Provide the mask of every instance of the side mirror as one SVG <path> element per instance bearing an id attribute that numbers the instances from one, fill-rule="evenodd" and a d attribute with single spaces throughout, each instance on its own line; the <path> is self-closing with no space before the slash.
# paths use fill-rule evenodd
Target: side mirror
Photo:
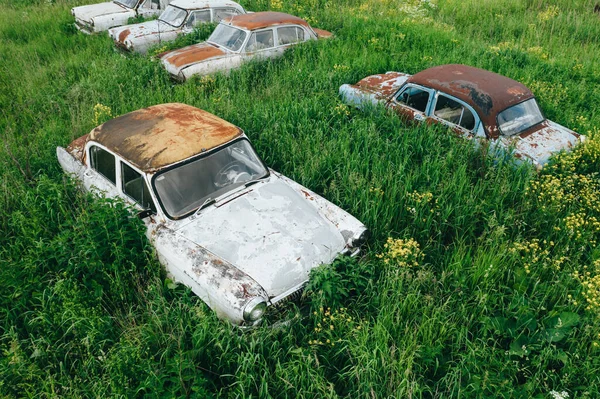
<path id="1" fill-rule="evenodd" d="M 137 213 L 137 217 L 141 219 L 144 219 L 154 214 L 154 213 L 151 209 L 147 208 L 149 209 L 145 209 Z"/>

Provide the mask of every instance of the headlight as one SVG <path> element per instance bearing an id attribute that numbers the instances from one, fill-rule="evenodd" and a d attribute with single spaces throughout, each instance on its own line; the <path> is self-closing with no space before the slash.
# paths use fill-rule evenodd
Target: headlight
<path id="1" fill-rule="evenodd" d="M 369 234 L 369 231 L 365 229 L 361 233 L 356 236 L 353 237 L 350 242 L 350 245 L 355 248 L 359 247 L 363 244 L 365 243 L 368 238 Z"/>
<path id="2" fill-rule="evenodd" d="M 267 307 L 267 304 L 264 299 L 259 297 L 255 297 L 248 302 L 245 307 L 243 312 L 243 316 L 244 320 L 250 322 L 254 322 L 260 319 L 264 313 Z"/>

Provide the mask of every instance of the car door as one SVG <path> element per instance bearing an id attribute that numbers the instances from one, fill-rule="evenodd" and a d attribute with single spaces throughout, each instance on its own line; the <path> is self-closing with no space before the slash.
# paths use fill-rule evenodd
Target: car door
<path id="1" fill-rule="evenodd" d="M 213 22 L 217 23 L 226 18 L 233 16 L 239 15 L 240 13 L 241 12 L 236 9 L 231 7 L 227 7 L 223 8 L 219 7 L 220 8 L 216 8 L 212 9 L 212 15 L 213 13 L 212 22 Z"/>
<path id="2" fill-rule="evenodd" d="M 117 169 L 116 158 L 114 154 L 99 145 L 95 143 L 90 143 L 86 150 L 88 153 L 88 164 L 86 169 L 83 174 L 83 183 L 85 188 L 89 191 L 98 191 L 108 197 L 114 197 L 118 195 L 117 185 Z"/>
<path id="3" fill-rule="evenodd" d="M 275 37 L 273 29 L 269 28 L 270 29 L 264 29 L 252 32 L 252 33 L 246 45 L 244 53 L 244 60 L 248 60 L 256 58 L 273 58 L 283 51 L 283 49 L 279 50 L 275 45 Z"/>
<path id="4" fill-rule="evenodd" d="M 182 32 L 185 34 L 191 33 L 195 27 L 201 24 L 208 23 L 211 21 L 211 11 L 207 9 L 205 10 L 195 10 L 190 12 L 182 28 Z"/>
<path id="5" fill-rule="evenodd" d="M 276 28 L 277 47 L 284 51 L 288 47 L 297 43 L 302 42 L 308 40 L 309 36 L 305 29 L 299 26 L 284 26 Z"/>
<path id="6" fill-rule="evenodd" d="M 145 18 L 149 18 L 154 16 L 158 16 L 162 11 L 163 9 L 161 6 L 161 0 L 143 0 L 138 7 L 137 11 L 138 15 L 142 16 Z"/>
<path id="7" fill-rule="evenodd" d="M 434 95 L 434 90 L 421 86 L 409 83 L 403 86 L 392 98 L 387 104 L 386 106 L 394 111 L 403 119 L 409 121 L 425 121 L 432 103 Z"/>
<path id="8" fill-rule="evenodd" d="M 435 122 L 444 124 L 448 126 L 460 136 L 470 139 L 478 135 L 480 125 L 481 125 L 480 119 L 475 111 L 466 103 L 454 97 L 438 91 L 435 96 L 435 100 L 431 107 L 430 118 Z"/>

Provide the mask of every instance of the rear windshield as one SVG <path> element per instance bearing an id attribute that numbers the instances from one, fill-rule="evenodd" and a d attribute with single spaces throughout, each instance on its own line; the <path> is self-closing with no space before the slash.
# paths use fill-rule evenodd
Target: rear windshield
<path id="1" fill-rule="evenodd" d="M 512 136 L 518 134 L 539 123 L 545 119 L 542 114 L 536 100 L 532 98 L 514 106 L 510 107 L 498 114 L 497 120 L 501 133 L 506 136 Z"/>

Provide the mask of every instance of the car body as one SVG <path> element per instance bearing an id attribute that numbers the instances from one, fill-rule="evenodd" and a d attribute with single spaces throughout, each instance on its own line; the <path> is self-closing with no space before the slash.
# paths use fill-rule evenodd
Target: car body
<path id="1" fill-rule="evenodd" d="M 175 40 L 177 36 L 192 33 L 196 26 L 203 23 L 218 22 L 225 18 L 247 13 L 239 3 L 227 0 L 173 0 L 156 20 L 113 28 L 109 30 L 109 35 L 118 47 L 125 50 L 145 54 L 151 46 L 158 44 Z"/>
<path id="2" fill-rule="evenodd" d="M 172 77 L 177 80 L 183 81 L 194 75 L 205 75 L 220 72 L 226 72 L 238 67 L 244 62 L 258 58 L 274 58 L 282 55 L 285 49 L 293 45 L 304 41 L 330 37 L 332 33 L 310 27 L 308 23 L 302 19 L 288 14 L 277 12 L 258 12 L 233 17 L 222 20 L 207 41 L 164 53 L 160 55 L 162 64 Z"/>
<path id="3" fill-rule="evenodd" d="M 259 321 L 266 307 L 284 302 L 299 295 L 308 279 L 310 271 L 321 264 L 331 262 L 340 254 L 356 255 L 367 234 L 365 226 L 348 213 L 303 186 L 264 166 L 241 129 L 205 111 L 183 104 L 162 104 L 135 111 L 111 120 L 72 142 L 67 148 L 57 147 L 57 156 L 62 168 L 81 182 L 85 190 L 102 192 L 104 196 L 121 198 L 139 210 L 159 259 L 173 279 L 186 285 L 222 318 L 238 325 L 251 325 Z"/>
<path id="4" fill-rule="evenodd" d="M 75 25 L 82 33 L 96 33 L 106 31 L 111 28 L 127 24 L 129 18 L 141 17 L 148 18 L 158 16 L 164 10 L 171 0 L 116 0 L 112 1 L 75 7 L 70 10 L 75 19 Z"/>
<path id="5" fill-rule="evenodd" d="M 568 150 L 583 141 L 585 137 L 544 117 L 532 92 L 519 82 L 492 72 L 465 65 L 453 64 L 432 67 L 413 75 L 395 72 L 369 76 L 352 85 L 345 84 L 340 87 L 340 94 L 345 103 L 361 107 L 367 104 L 381 104 L 392 110 L 406 120 L 445 124 L 458 134 L 479 143 L 483 140 L 490 142 L 490 149 L 511 152 L 518 161 L 528 161 L 539 169 L 548 162 L 551 155 L 562 150 Z"/>

